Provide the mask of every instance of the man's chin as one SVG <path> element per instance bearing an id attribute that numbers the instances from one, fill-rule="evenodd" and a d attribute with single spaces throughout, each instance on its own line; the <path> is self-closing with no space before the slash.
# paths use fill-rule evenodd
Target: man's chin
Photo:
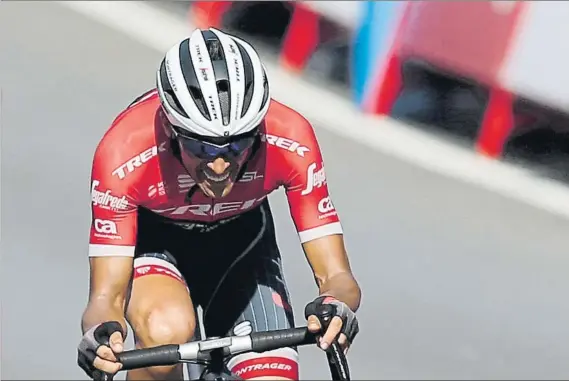
<path id="1" fill-rule="evenodd" d="M 203 182 L 198 184 L 203 193 L 207 196 L 213 198 L 221 198 L 225 197 L 230 193 L 232 189 L 234 184 L 232 181 L 220 183 L 214 183 L 210 184 L 207 180 Z"/>

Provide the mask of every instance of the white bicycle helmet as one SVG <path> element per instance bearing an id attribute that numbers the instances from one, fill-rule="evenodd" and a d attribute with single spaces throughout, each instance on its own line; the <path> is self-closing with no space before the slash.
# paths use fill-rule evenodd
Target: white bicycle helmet
<path id="1" fill-rule="evenodd" d="M 258 127 L 268 111 L 270 95 L 265 69 L 253 47 L 241 39 L 212 28 L 205 30 L 196 29 L 191 35 L 174 46 L 167 52 L 156 75 L 158 93 L 167 118 L 171 124 L 192 134 L 207 137 L 228 137 L 249 132 Z"/>

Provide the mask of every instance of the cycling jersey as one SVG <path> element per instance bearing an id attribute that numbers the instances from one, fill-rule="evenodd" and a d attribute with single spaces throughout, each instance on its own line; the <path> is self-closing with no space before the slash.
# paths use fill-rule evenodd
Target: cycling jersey
<path id="1" fill-rule="evenodd" d="M 201 224 L 220 223 L 258 207 L 270 193 L 282 186 L 285 188 L 292 218 L 302 243 L 329 235 L 342 233 L 342 228 L 328 191 L 321 153 L 312 127 L 308 121 L 295 111 L 272 99 L 269 111 L 261 128 L 260 144 L 254 155 L 246 164 L 242 174 L 227 197 L 213 199 L 204 195 L 201 191 L 189 192 L 195 183 L 175 156 L 158 115 L 160 104 L 156 91 L 151 91 L 143 96 L 118 116 L 97 147 L 93 162 L 91 184 L 93 218 L 90 235 L 89 256 L 134 256 L 137 237 L 137 216 L 139 208 L 144 208 L 170 221 L 185 224 L 197 223 Z"/>

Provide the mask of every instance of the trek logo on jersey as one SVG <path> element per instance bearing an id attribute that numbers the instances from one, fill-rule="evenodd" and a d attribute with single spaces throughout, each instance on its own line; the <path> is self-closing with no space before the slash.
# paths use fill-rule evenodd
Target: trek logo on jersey
<path id="1" fill-rule="evenodd" d="M 132 173 L 136 168 L 140 167 L 154 157 L 158 155 L 158 153 L 166 151 L 166 146 L 167 142 L 163 142 L 158 145 L 151 147 L 139 154 L 130 159 L 126 162 L 121 165 L 112 172 L 112 175 L 116 175 L 121 180 L 125 178 L 128 173 Z"/>
<path id="2" fill-rule="evenodd" d="M 330 197 L 326 197 L 322 199 L 321 199 L 318 204 L 318 211 L 323 214 L 319 216 L 319 219 L 327 218 L 328 217 L 336 214 L 335 208 L 331 201 Z"/>
<path id="3" fill-rule="evenodd" d="M 307 195 L 311 193 L 314 188 L 319 188 L 326 183 L 326 177 L 324 168 L 324 164 L 322 162 L 322 167 L 319 171 L 315 171 L 317 164 L 313 163 L 307 168 L 307 184 L 305 189 L 301 193 L 302 196 Z"/>
<path id="4" fill-rule="evenodd" d="M 310 149 L 304 146 L 297 142 L 290 139 L 269 134 L 260 134 L 261 140 L 262 142 L 266 142 L 270 144 L 289 151 L 291 152 L 295 152 L 298 156 L 303 157 L 305 156 L 305 153 L 310 151 Z"/>
<path id="5" fill-rule="evenodd" d="M 128 207 L 128 201 L 126 196 L 118 197 L 112 195 L 110 189 L 103 192 L 96 189 L 101 182 L 97 180 L 93 180 L 92 184 L 91 193 L 92 201 L 94 206 L 98 206 L 104 209 L 117 210 L 126 210 Z"/>
<path id="6" fill-rule="evenodd" d="M 257 205 L 267 197 L 265 196 L 258 199 L 253 199 L 244 201 L 226 202 L 216 203 L 212 205 L 210 204 L 195 204 L 169 208 L 165 209 L 153 209 L 151 210 L 157 213 L 167 213 L 170 215 L 182 215 L 190 213 L 196 216 L 216 216 L 241 211 L 245 211 Z"/>

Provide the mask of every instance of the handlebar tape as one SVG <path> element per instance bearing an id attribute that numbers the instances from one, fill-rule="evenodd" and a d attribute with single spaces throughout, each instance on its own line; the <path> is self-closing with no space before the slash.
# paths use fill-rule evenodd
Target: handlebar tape
<path id="1" fill-rule="evenodd" d="M 315 343 L 315 335 L 311 333 L 305 328 L 296 328 L 281 332 L 255 332 L 251 334 L 252 351 L 257 352 L 262 352 L 277 349 L 284 347 L 290 347 L 311 344 Z"/>
<path id="2" fill-rule="evenodd" d="M 116 355 L 118 361 L 123 364 L 121 370 L 126 370 L 144 368 L 153 366 L 174 365 L 180 361 L 179 346 L 180 345 L 171 344 L 167 345 L 164 345 L 153 348 L 135 350 L 122 352 Z"/>

